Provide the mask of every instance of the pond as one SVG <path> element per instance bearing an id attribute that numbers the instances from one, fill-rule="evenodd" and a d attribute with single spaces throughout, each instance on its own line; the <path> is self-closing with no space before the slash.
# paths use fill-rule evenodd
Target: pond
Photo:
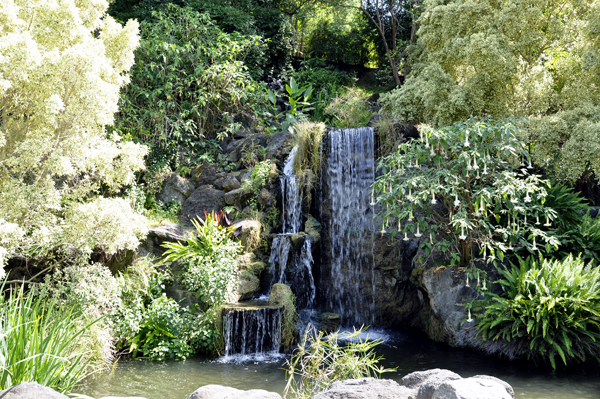
<path id="1" fill-rule="evenodd" d="M 385 357 L 384 367 L 397 367 L 397 371 L 382 376 L 398 381 L 409 372 L 437 368 L 449 369 L 465 377 L 481 374 L 491 375 L 503 379 L 512 385 L 517 399 L 600 399 L 600 367 L 592 362 L 584 366 L 576 366 L 554 372 L 543 364 L 537 367 L 530 362 L 511 362 L 484 355 L 471 350 L 452 348 L 430 341 L 417 333 L 371 332 L 371 337 L 380 337 L 387 341 L 378 348 L 379 354 Z M 185 399 L 200 386 L 211 384 L 225 385 L 243 389 L 262 389 L 282 393 L 285 387 L 284 356 L 269 360 L 237 362 L 225 362 L 221 359 L 194 358 L 178 362 L 155 362 L 126 360 L 118 362 L 114 370 L 90 378 L 73 391 L 97 398 L 105 396 L 140 396 L 150 399 Z"/>

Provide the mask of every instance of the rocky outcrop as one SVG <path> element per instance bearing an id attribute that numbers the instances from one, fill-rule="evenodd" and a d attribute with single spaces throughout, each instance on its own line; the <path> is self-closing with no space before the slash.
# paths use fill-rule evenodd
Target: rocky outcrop
<path id="1" fill-rule="evenodd" d="M 267 157 L 274 160 L 278 166 L 281 166 L 287 156 L 295 141 L 295 138 L 293 134 L 287 131 L 283 131 L 273 134 L 269 139 L 269 143 L 267 147 Z"/>
<path id="2" fill-rule="evenodd" d="M 225 192 L 217 189 L 213 186 L 208 184 L 198 187 L 183 204 L 181 213 L 182 223 L 186 225 L 191 225 L 190 220 L 191 220 L 197 217 L 204 219 L 205 212 L 218 212 L 226 205 L 225 198 Z"/>
<path id="3" fill-rule="evenodd" d="M 5 390 L 0 392 L 0 398 L 3 399 L 69 399 L 68 397 L 52 389 L 39 384 L 36 382 L 26 382 L 11 387 Z"/>
<path id="4" fill-rule="evenodd" d="M 462 379 L 459 375 L 448 370 L 438 369 L 411 373 L 404 377 L 399 384 L 391 380 L 380 380 L 372 378 L 352 379 L 334 383 L 328 389 L 314 397 L 314 399 L 514 399 L 514 393 L 509 384 L 494 377 L 486 376 L 479 376 Z"/>
<path id="5" fill-rule="evenodd" d="M 207 385 L 200 388 L 190 395 L 188 399 L 282 399 L 280 395 L 276 393 L 270 392 L 264 390 L 256 389 L 245 391 L 229 387 L 218 385 Z"/>
<path id="6" fill-rule="evenodd" d="M 165 242 L 173 242 L 182 241 L 189 237 L 189 233 L 182 228 L 179 224 L 169 224 L 150 228 L 146 237 L 140 244 L 138 251 L 139 256 L 145 256 L 150 255 L 161 258 L 165 250 L 162 246 Z"/>
<path id="7" fill-rule="evenodd" d="M 316 328 L 321 331 L 327 334 L 336 331 L 339 327 L 341 323 L 341 317 L 338 313 L 326 312 L 318 315 Z"/>
<path id="8" fill-rule="evenodd" d="M 176 202 L 183 203 L 191 194 L 194 190 L 194 185 L 188 180 L 175 173 L 171 173 L 164 179 L 162 187 L 156 198 L 165 204 L 175 201 Z"/>

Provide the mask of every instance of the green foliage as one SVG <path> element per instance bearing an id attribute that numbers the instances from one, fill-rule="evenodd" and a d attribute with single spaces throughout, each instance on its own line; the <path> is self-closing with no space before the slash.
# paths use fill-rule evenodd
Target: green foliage
<path id="1" fill-rule="evenodd" d="M 598 3 L 592 0 L 553 0 L 515 1 L 425 0 L 424 11 L 419 19 L 418 42 L 419 58 L 403 86 L 382 97 L 383 110 L 392 114 L 398 120 L 414 124 L 426 122 L 440 127 L 473 116 L 489 115 L 496 117 L 541 115 L 563 109 L 571 109 L 587 103 L 598 105 L 600 98 L 596 90 L 588 90 L 600 84 L 600 59 L 597 55 L 600 44 L 598 40 Z M 586 141 L 592 147 L 596 141 Z"/>
<path id="2" fill-rule="evenodd" d="M 501 270 L 503 278 L 497 282 L 502 285 L 504 291 L 502 295 L 489 293 L 486 299 L 476 302 L 475 309 L 483 312 L 477 318 L 477 330 L 485 342 L 483 346 L 491 352 L 503 353 L 513 357 L 526 356 L 530 358 L 541 358 L 549 362 L 556 369 L 556 357 L 560 358 L 565 365 L 569 362 L 586 360 L 589 356 L 597 359 L 600 352 L 600 269 L 585 265 L 581 259 L 570 256 L 563 260 L 520 260 L 520 265 L 512 265 L 511 269 Z"/>
<path id="3" fill-rule="evenodd" d="M 274 165 L 270 160 L 264 160 L 266 161 L 259 162 L 254 168 L 251 174 L 251 186 L 253 191 L 256 196 L 258 196 L 262 188 L 266 187 L 267 184 L 270 180 Z"/>
<path id="4" fill-rule="evenodd" d="M 169 5 L 165 12 L 156 12 L 151 22 L 143 22 L 141 26 L 142 38 L 140 46 L 136 51 L 136 63 L 131 72 L 131 82 L 123 92 L 120 101 L 120 110 L 115 123 L 115 129 L 137 141 L 148 143 L 151 149 L 149 164 L 152 169 L 159 169 L 165 165 L 175 168 L 181 163 L 186 164 L 202 162 L 204 154 L 210 151 L 201 140 L 216 131 L 226 135 L 229 120 L 221 118 L 223 113 L 232 113 L 241 107 L 247 99 L 249 91 L 254 90 L 253 82 L 240 59 L 247 48 L 255 45 L 260 40 L 256 37 L 244 37 L 237 33 L 228 34 L 219 29 L 207 16 L 185 8 Z"/>
<path id="5" fill-rule="evenodd" d="M 330 62 L 354 65 L 364 65 L 369 62 L 370 50 L 367 42 L 368 38 L 355 31 L 361 27 L 356 25 L 362 21 L 358 18 L 353 26 L 345 25 L 328 22 L 323 23 L 311 35 L 306 42 L 307 47 L 306 51 L 310 53 L 311 56 L 326 60 Z"/>
<path id="6" fill-rule="evenodd" d="M 206 215 L 204 219 L 191 220 L 196 230 L 195 235 L 185 240 L 185 244 L 180 242 L 162 244 L 167 249 L 164 255 L 163 262 L 182 260 L 184 268 L 183 281 L 185 288 L 195 293 L 207 307 L 218 306 L 226 301 L 228 292 L 232 287 L 236 273 L 236 259 L 242 250 L 242 245 L 232 239 L 233 228 L 220 225 L 220 216 L 213 212 Z"/>
<path id="7" fill-rule="evenodd" d="M 365 100 L 365 94 L 360 88 L 348 88 L 344 93 L 334 98 L 325 110 L 325 114 L 332 117 L 333 126 L 337 128 L 350 128 L 363 127 L 367 125 L 371 116 L 371 112 L 367 110 L 367 104 Z"/>
<path id="8" fill-rule="evenodd" d="M 73 306 L 64 306 L 58 309 L 55 301 L 48 301 L 43 297 L 25 293 L 21 290 L 12 290 L 7 296 L 0 294 L 0 391 L 20 383 L 34 381 L 64 393 L 68 391 L 93 371 L 90 360 L 91 354 L 89 348 L 83 348 L 78 342 L 89 325 L 80 323 L 84 318 L 80 309 Z"/>
<path id="9" fill-rule="evenodd" d="M 470 119 L 441 129 L 423 128 L 420 139 L 400 144 L 398 152 L 382 159 L 380 166 L 384 173 L 376 182 L 374 188 L 377 192 L 377 202 L 384 205 L 383 229 L 397 222 L 397 227 L 391 231 L 395 234 L 402 232 L 406 241 L 409 232 L 418 238 L 424 235 L 430 237 L 420 242 L 427 255 L 434 251 L 449 255 L 453 264 L 468 265 L 476 249 L 480 248 L 485 258 L 489 254 L 488 261 L 502 260 L 505 252 L 521 247 L 534 252 L 538 249 L 536 242 L 557 246 L 559 241 L 540 228 L 540 219 L 547 227 L 556 216 L 556 212 L 543 204 L 546 196 L 545 181 L 530 173 L 526 164 L 530 154 L 516 135 L 520 124 L 513 120 L 499 121 Z"/>
<path id="10" fill-rule="evenodd" d="M 294 125 L 304 118 L 308 117 L 307 112 L 313 110 L 312 104 L 308 102 L 312 94 L 313 90 L 312 86 L 308 85 L 300 87 L 292 76 L 289 84 L 284 85 L 287 93 L 287 100 L 290 105 L 290 110 L 285 110 L 279 113 L 277 109 L 277 94 L 273 91 L 269 89 L 267 92 L 267 96 L 273 109 L 273 113 L 270 115 L 277 120 L 282 119 L 282 129 L 291 132 L 293 124 Z"/>
<path id="11" fill-rule="evenodd" d="M 294 131 L 298 148 L 294 162 L 294 172 L 299 181 L 303 197 L 306 197 L 307 203 L 311 203 L 311 193 L 314 186 L 318 179 L 321 166 L 321 148 L 323 136 L 326 130 L 326 126 L 322 123 L 305 122 L 301 122 L 294 126 Z"/>
<path id="12" fill-rule="evenodd" d="M 379 377 L 382 373 L 395 371 L 395 369 L 386 369 L 377 364 L 382 358 L 376 355 L 374 348 L 381 343 L 380 339 L 370 341 L 359 337 L 363 330 L 356 330 L 352 333 L 344 333 L 343 337 L 337 332 L 324 337 L 321 331 L 316 336 L 311 334 L 311 328 L 307 328 L 302 342 L 287 363 L 287 384 L 285 390 L 285 398 L 292 394 L 293 398 L 308 399 L 325 389 L 336 381 L 369 377 Z M 344 344 L 340 342 L 340 338 L 352 340 Z"/>

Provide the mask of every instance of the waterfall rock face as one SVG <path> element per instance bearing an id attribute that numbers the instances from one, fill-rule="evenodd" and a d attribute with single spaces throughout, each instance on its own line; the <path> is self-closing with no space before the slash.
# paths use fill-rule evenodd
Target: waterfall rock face
<path id="1" fill-rule="evenodd" d="M 406 327 L 419 311 L 422 305 L 418 290 L 409 280 L 412 266 L 412 259 L 419 243 L 406 242 L 397 237 L 393 240 L 389 233 L 380 231 L 382 225 L 376 215 L 381 209 L 373 204 L 372 188 L 375 178 L 374 142 L 373 129 L 369 128 L 343 129 L 331 131 L 326 142 L 322 178 L 320 210 L 322 227 L 320 256 L 314 259 L 318 266 L 318 301 L 323 311 L 334 311 L 342 316 L 342 324 L 359 326 L 363 324 L 381 327 Z"/>
<path id="2" fill-rule="evenodd" d="M 238 354 L 242 355 L 278 353 L 281 343 L 281 306 L 263 305 L 256 303 L 246 303 L 226 306 L 223 311 L 223 334 L 225 341 L 225 356 L 229 356 Z"/>

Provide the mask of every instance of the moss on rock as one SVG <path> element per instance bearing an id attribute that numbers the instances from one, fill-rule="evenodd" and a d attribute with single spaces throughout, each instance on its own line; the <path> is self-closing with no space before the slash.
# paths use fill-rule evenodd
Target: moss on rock
<path id="1" fill-rule="evenodd" d="M 292 292 L 290 287 L 281 283 L 277 283 L 273 285 L 269 299 L 271 303 L 283 306 L 281 340 L 281 344 L 285 352 L 288 351 L 290 347 L 297 342 L 299 333 L 297 325 L 298 318 L 295 306 L 295 297 Z"/>

